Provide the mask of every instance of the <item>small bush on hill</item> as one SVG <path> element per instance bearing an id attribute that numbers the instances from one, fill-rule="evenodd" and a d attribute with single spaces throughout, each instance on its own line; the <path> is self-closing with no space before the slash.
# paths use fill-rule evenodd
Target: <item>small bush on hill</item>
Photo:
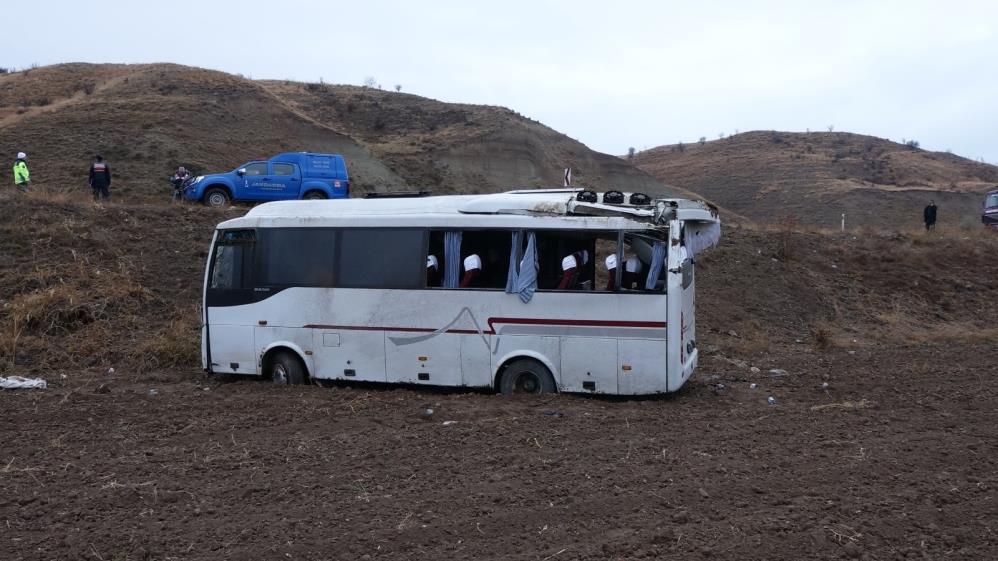
<path id="1" fill-rule="evenodd" d="M 318 83 L 306 83 L 305 86 L 306 91 L 313 92 L 323 92 L 327 90 L 326 85 L 321 77 Z"/>
<path id="2" fill-rule="evenodd" d="M 793 214 L 788 214 L 779 219 L 777 223 L 777 256 L 782 260 L 790 260 L 795 258 L 798 252 L 798 242 L 796 238 L 796 233 L 798 229 L 799 223 L 798 219 Z"/>

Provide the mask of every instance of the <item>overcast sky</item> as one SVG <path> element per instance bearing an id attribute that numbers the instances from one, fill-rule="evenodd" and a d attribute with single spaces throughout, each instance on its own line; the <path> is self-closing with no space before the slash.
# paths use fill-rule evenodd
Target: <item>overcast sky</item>
<path id="1" fill-rule="evenodd" d="M 174 62 L 264 78 L 360 84 L 370 75 L 387 89 L 399 83 L 404 91 L 446 101 L 502 105 L 538 120 L 604 153 L 623 154 L 632 146 L 638 149 L 755 129 L 851 131 L 899 140 L 916 138 L 923 147 L 998 163 L 998 2 L 844 1 L 731 2 L 445 1 L 197 1 L 175 0 L 168 2 L 41 0 L 20 3 L 0 38 L 0 66 L 44 65 L 63 62 Z"/>

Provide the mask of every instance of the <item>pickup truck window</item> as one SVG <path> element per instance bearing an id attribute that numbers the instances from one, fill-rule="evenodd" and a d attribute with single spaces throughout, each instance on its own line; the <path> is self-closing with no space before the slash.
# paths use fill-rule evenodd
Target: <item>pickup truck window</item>
<path id="1" fill-rule="evenodd" d="M 262 163 L 253 163 L 245 166 L 246 171 L 245 175 L 250 176 L 258 176 L 267 174 L 267 163 L 260 162 Z"/>
<path id="2" fill-rule="evenodd" d="M 279 176 L 293 176 L 295 172 L 295 168 L 293 164 L 281 163 L 274 163 L 274 175 Z"/>

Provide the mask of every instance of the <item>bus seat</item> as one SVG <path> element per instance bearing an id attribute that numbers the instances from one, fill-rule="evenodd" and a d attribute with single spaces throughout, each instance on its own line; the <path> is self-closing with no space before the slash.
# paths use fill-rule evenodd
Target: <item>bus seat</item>
<path id="1" fill-rule="evenodd" d="M 440 285 L 440 278 L 438 258 L 435 255 L 431 254 L 427 256 L 426 275 L 426 282 L 428 287 L 435 287 Z"/>
<path id="2" fill-rule="evenodd" d="M 562 260 L 562 277 L 557 287 L 558 290 L 576 289 L 579 269 L 588 263 L 588 250 L 583 250 L 567 256 Z"/>
<path id="3" fill-rule="evenodd" d="M 617 254 L 611 254 L 606 257 L 605 263 L 608 273 L 608 277 L 606 287 L 606 291 L 614 291 L 616 284 Z"/>
<path id="4" fill-rule="evenodd" d="M 477 254 L 471 254 L 464 259 L 464 266 L 465 272 L 460 282 L 459 287 L 462 288 L 467 288 L 471 286 L 481 274 L 482 262 L 480 256 Z"/>
<path id="5" fill-rule="evenodd" d="M 624 271 L 622 275 L 622 289 L 632 290 L 636 284 L 640 289 L 640 274 L 643 268 L 643 265 L 639 258 L 635 256 L 630 256 L 625 261 Z"/>

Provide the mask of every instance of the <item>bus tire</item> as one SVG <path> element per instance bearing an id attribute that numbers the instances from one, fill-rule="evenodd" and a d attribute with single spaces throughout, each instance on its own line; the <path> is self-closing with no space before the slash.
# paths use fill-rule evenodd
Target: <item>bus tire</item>
<path id="1" fill-rule="evenodd" d="M 326 194 L 321 191 L 314 190 L 306 193 L 303 198 L 306 200 L 324 200 L 328 198 Z"/>
<path id="2" fill-rule="evenodd" d="M 538 395 L 556 392 L 555 382 L 549 370 L 542 364 L 535 360 L 527 358 L 521 358 L 510 362 L 504 369 L 499 384 L 500 391 L 503 395 L 524 394 L 533 394 Z"/>
<path id="3" fill-rule="evenodd" d="M 231 201 L 229 194 L 224 188 L 218 187 L 211 187 L 205 192 L 203 200 L 207 206 L 218 208 L 228 206 Z"/>
<path id="4" fill-rule="evenodd" d="M 308 377 L 303 364 L 299 357 L 288 351 L 278 351 L 269 362 L 269 372 L 267 372 L 274 384 L 281 385 L 301 385 L 307 383 Z"/>

